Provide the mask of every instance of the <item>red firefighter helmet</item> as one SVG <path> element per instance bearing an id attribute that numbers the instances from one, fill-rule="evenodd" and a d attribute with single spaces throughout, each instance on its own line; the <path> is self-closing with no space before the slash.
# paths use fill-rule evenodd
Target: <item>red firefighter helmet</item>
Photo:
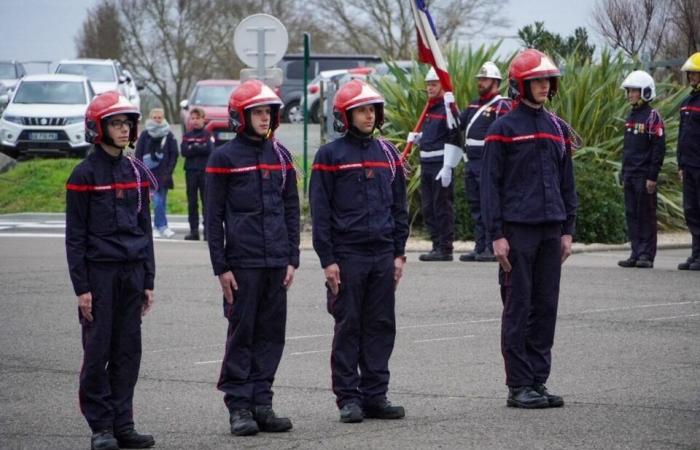
<path id="1" fill-rule="evenodd" d="M 275 93 L 271 88 L 259 80 L 255 79 L 250 79 L 240 84 L 230 95 L 228 107 L 231 127 L 235 129 L 238 133 L 242 132 L 246 126 L 246 117 L 245 110 L 264 105 L 269 105 L 271 108 L 271 117 L 270 128 L 273 132 L 279 125 L 279 112 L 283 102 Z"/>
<path id="2" fill-rule="evenodd" d="M 509 68 L 510 96 L 515 99 L 526 97 L 531 94 L 526 93 L 525 81 L 540 78 L 550 78 L 550 83 L 549 98 L 555 95 L 558 87 L 558 79 L 561 75 L 560 70 L 547 55 L 535 49 L 527 49 L 520 52 L 512 61 Z"/>
<path id="3" fill-rule="evenodd" d="M 365 105 L 375 104 L 375 127 L 381 127 L 384 120 L 384 112 L 383 107 L 384 103 L 384 99 L 375 89 L 365 82 L 357 79 L 354 79 L 343 85 L 337 92 L 334 99 L 334 114 L 335 120 L 334 127 L 339 132 L 344 132 L 349 128 L 351 119 L 348 115 L 348 111 L 354 108 Z"/>
<path id="4" fill-rule="evenodd" d="M 136 140 L 138 133 L 138 124 L 140 117 L 140 113 L 137 107 L 131 103 L 117 91 L 107 91 L 96 96 L 90 103 L 86 111 L 85 124 L 85 138 L 88 143 L 97 144 L 104 142 L 106 136 L 103 127 L 104 119 L 114 115 L 125 114 L 135 123 L 130 129 L 129 138 L 130 145 Z"/>

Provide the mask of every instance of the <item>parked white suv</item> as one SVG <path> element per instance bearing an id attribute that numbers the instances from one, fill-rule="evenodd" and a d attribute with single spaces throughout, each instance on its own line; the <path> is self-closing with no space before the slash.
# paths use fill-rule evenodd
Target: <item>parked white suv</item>
<path id="1" fill-rule="evenodd" d="M 87 77 L 90 81 L 94 90 L 98 94 L 112 90 L 116 90 L 129 99 L 130 94 L 129 89 L 129 83 L 120 63 L 118 61 L 107 59 L 76 59 L 74 60 L 62 60 L 58 65 L 55 72 L 57 74 L 66 74 L 81 75 Z"/>
<path id="2" fill-rule="evenodd" d="M 82 157 L 90 146 L 85 140 L 85 115 L 88 104 L 95 94 L 88 79 L 82 76 L 49 74 L 27 76 L 20 80 L 0 119 L 0 151 L 14 158 L 24 153 L 65 153 Z M 8 99 L 3 97 L 0 101 Z"/>

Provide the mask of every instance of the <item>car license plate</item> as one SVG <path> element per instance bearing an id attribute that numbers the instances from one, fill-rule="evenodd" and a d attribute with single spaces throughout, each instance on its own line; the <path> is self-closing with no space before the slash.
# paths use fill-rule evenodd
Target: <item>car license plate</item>
<path id="1" fill-rule="evenodd" d="M 58 136 L 58 134 L 54 132 L 33 132 L 29 134 L 29 136 L 31 140 L 40 141 L 48 141 L 57 140 Z"/>
<path id="2" fill-rule="evenodd" d="M 220 132 L 219 134 L 218 132 L 217 139 L 220 140 L 230 140 L 236 137 L 236 133 L 232 132 Z"/>

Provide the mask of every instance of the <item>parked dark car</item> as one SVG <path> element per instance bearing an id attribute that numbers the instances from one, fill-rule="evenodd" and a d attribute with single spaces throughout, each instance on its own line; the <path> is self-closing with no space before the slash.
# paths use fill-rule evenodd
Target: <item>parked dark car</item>
<path id="1" fill-rule="evenodd" d="M 283 81 L 279 92 L 284 105 L 282 112 L 282 121 L 287 122 L 298 122 L 303 120 L 303 112 L 300 106 L 304 88 L 303 84 L 304 62 L 302 54 L 288 54 L 277 64 L 283 71 Z M 348 55 L 316 54 L 310 56 L 310 64 L 308 77 L 309 81 L 313 80 L 321 71 L 339 69 L 348 69 L 356 67 L 367 66 L 382 62 L 381 58 L 375 55 Z"/>

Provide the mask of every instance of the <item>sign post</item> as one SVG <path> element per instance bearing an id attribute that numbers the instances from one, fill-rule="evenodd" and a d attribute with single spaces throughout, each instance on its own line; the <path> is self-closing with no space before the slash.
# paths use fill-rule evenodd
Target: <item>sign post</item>
<path id="1" fill-rule="evenodd" d="M 274 88 L 282 84 L 282 73 L 280 68 L 273 68 L 282 58 L 287 51 L 288 43 L 288 34 L 284 25 L 275 17 L 265 14 L 254 14 L 243 19 L 236 28 L 234 35 L 234 47 L 238 58 L 249 67 L 242 70 L 240 76 L 241 81 L 252 78 L 257 78 Z"/>

